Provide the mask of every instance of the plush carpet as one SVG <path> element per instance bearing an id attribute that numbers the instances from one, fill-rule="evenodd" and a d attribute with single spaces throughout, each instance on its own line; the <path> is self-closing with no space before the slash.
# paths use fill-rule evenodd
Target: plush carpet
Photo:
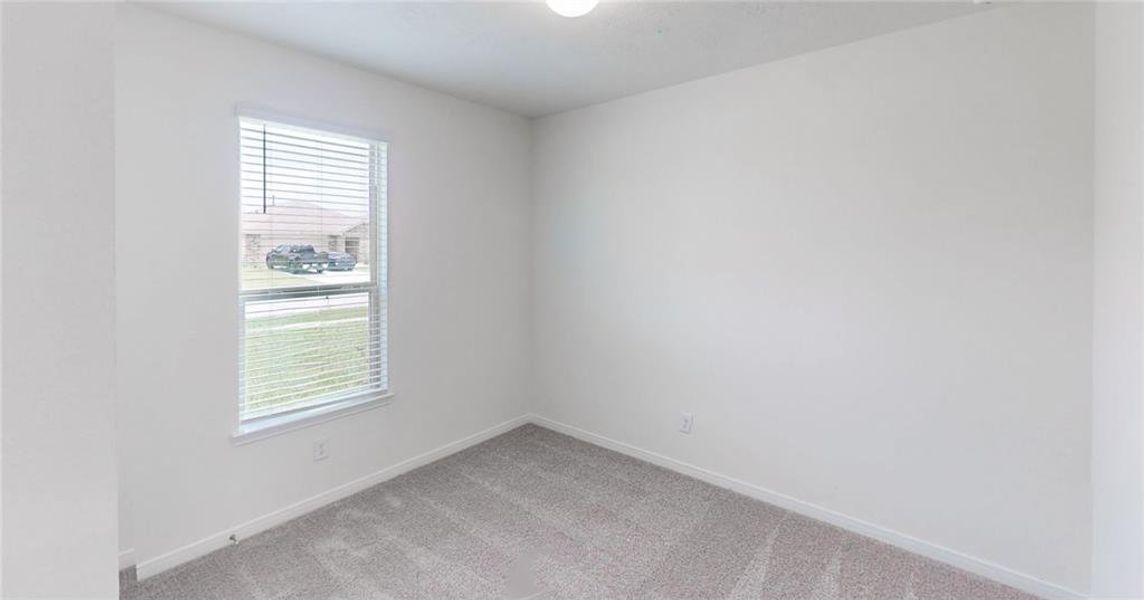
<path id="1" fill-rule="evenodd" d="M 1032 597 L 1007 587 L 796 514 L 533 425 L 526 426 L 376 486 L 232 546 L 143 581 L 124 585 L 123 599 L 268 599 L 483 598 L 910 599 L 1012 599 Z"/>

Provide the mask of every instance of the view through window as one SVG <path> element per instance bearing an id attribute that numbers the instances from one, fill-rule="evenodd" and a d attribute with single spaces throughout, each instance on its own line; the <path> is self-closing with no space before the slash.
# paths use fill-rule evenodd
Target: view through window
<path id="1" fill-rule="evenodd" d="M 386 203 L 386 144 L 379 142 L 246 117 L 240 119 L 241 174 L 240 299 L 243 314 L 241 360 L 241 419 L 246 421 L 376 396 L 387 390 Z"/>

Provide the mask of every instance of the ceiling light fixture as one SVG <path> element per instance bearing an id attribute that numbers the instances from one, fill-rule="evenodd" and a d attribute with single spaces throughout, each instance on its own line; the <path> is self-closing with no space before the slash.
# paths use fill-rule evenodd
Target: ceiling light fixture
<path id="1" fill-rule="evenodd" d="M 546 3 L 551 10 L 564 17 L 577 17 L 585 15 L 595 8 L 599 0 L 546 0 Z"/>

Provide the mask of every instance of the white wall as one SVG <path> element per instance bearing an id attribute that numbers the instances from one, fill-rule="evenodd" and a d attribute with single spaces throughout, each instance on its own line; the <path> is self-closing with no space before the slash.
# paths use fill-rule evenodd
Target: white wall
<path id="1" fill-rule="evenodd" d="M 3 178 L 4 165 L 3 146 L 3 124 L 4 120 L 3 97 L 4 32 L 4 5 L 0 2 L 0 595 L 3 594 L 4 584 L 3 571 L 4 567 L 3 552 L 3 458 L 3 421 L 2 416 L 3 410 L 3 369 L 2 365 L 3 315 L 3 240 L 3 209 L 2 211 L 4 185 Z"/>
<path id="2" fill-rule="evenodd" d="M 115 555 L 117 543 L 115 507 L 117 494 L 113 408 L 114 362 L 114 268 L 113 8 L 106 4 L 5 4 L 3 13 L 2 184 L 2 341 L 3 449 L 3 550 L 2 595 L 6 598 L 118 598 Z"/>
<path id="3" fill-rule="evenodd" d="M 1076 591 L 1089 588 L 1089 483 L 1092 236 L 1092 20 L 1088 6 L 1007 7 L 541 119 L 534 129 L 535 394 L 540 415 L 870 522 Z M 695 412 L 694 435 L 675 432 L 680 410 Z"/>
<path id="4" fill-rule="evenodd" d="M 1141 347 L 1144 336 L 1144 117 L 1144 7 L 1135 3 L 1103 3 L 1095 10 L 1095 116 L 1094 374 L 1092 478 L 1093 490 L 1093 594 L 1097 597 L 1144 597 L 1144 411 L 1144 354 Z"/>
<path id="5" fill-rule="evenodd" d="M 305 55 L 131 6 L 119 7 L 116 74 L 118 363 L 116 371 L 121 400 L 124 544 L 141 563 L 525 413 L 530 124 L 524 119 Z M 385 133 L 389 145 L 391 380 L 398 397 L 392 405 L 237 448 L 228 439 L 237 422 L 237 329 L 238 183 L 235 105 L 242 101 L 313 119 Z M 330 458 L 317 464 L 311 460 L 311 442 L 328 437 Z"/>

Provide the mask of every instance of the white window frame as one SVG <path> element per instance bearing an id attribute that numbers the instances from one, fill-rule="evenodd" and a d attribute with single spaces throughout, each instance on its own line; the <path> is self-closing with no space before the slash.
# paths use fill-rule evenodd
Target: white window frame
<path id="1" fill-rule="evenodd" d="M 388 309 L 389 305 L 388 264 L 388 190 L 381 187 L 387 184 L 387 160 L 383 162 L 376 153 L 379 149 L 387 158 L 389 145 L 381 136 L 358 132 L 339 126 L 300 119 L 258 109 L 241 106 L 236 110 L 235 131 L 240 135 L 240 119 L 258 119 L 285 126 L 318 131 L 330 137 L 342 137 L 371 144 L 370 187 L 370 281 L 363 283 L 329 284 L 279 289 L 243 290 L 240 282 L 238 287 L 239 343 L 239 376 L 237 412 L 238 425 L 231 438 L 237 444 L 244 444 L 382 406 L 394 399 L 388 368 L 389 338 Z M 333 394 L 308 405 L 244 418 L 246 303 L 295 297 L 321 297 L 362 293 L 370 294 L 369 310 L 370 332 L 378 332 L 382 355 L 381 367 L 385 372 L 386 386 L 347 394 Z M 239 224 L 241 229 L 241 202 L 238 202 Z"/>

